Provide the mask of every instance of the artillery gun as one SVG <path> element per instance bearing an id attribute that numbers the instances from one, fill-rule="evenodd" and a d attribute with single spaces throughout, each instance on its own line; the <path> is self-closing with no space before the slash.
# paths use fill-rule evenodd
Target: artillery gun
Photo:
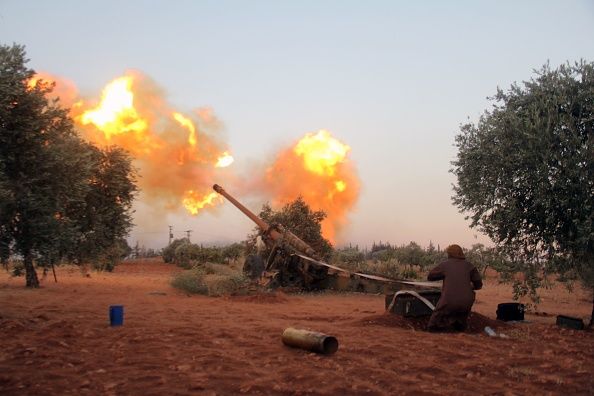
<path id="1" fill-rule="evenodd" d="M 261 257 L 253 255 L 247 257 L 244 272 L 252 278 L 258 278 L 261 285 L 273 288 L 280 287 L 297 288 L 307 290 L 322 289 L 328 287 L 328 267 L 314 263 L 320 258 L 316 251 L 309 245 L 280 224 L 268 224 L 244 206 L 220 186 L 215 184 L 212 189 L 223 196 L 256 224 L 259 230 L 259 235 L 270 252 L 264 263 Z M 310 257 L 314 260 L 305 260 Z"/>
<path id="2" fill-rule="evenodd" d="M 386 308 L 393 309 L 396 291 L 401 291 L 396 294 L 409 293 L 417 293 L 401 289 L 407 288 L 435 290 L 437 282 L 422 282 L 411 280 L 386 278 L 381 276 L 349 271 L 343 268 L 323 262 L 315 250 L 309 245 L 280 224 L 268 224 L 240 203 L 220 186 L 216 184 L 212 188 L 228 200 L 256 224 L 259 230 L 259 235 L 270 251 L 265 263 L 259 255 L 251 255 L 247 257 L 244 266 L 244 271 L 251 279 L 257 279 L 262 286 L 273 288 L 279 287 L 294 288 L 304 290 L 313 290 L 330 288 L 340 290 L 355 290 L 361 292 L 384 293 L 388 295 L 386 302 Z M 421 298 L 418 294 L 413 294 L 416 298 Z"/>

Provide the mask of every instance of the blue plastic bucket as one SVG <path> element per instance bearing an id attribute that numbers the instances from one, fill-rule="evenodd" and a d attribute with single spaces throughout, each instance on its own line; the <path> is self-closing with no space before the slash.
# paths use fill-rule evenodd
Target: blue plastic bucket
<path id="1" fill-rule="evenodd" d="M 124 309 L 123 305 L 112 305 L 109 307 L 109 311 L 110 325 L 113 326 L 121 326 L 123 325 L 124 315 Z"/>

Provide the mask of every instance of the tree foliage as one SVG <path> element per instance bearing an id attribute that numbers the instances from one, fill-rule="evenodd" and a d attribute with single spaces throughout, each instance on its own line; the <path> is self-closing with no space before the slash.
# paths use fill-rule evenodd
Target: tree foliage
<path id="1" fill-rule="evenodd" d="M 280 210 L 276 211 L 267 203 L 263 205 L 259 217 L 270 225 L 280 224 L 312 247 L 323 259 L 328 260 L 333 252 L 333 248 L 330 242 L 323 237 L 321 230 L 321 222 L 327 217 L 324 211 L 313 211 L 301 196 L 296 199 L 284 205 Z M 247 246 L 254 246 L 256 238 L 260 230 L 256 227 L 253 233 L 248 236 Z M 268 248 L 265 254 L 269 253 Z"/>
<path id="2" fill-rule="evenodd" d="M 527 289 L 539 287 L 538 275 L 543 271 L 554 271 L 566 277 L 579 278 L 588 286 L 594 287 L 594 64 L 582 61 L 573 65 L 567 64 L 553 70 L 548 64 L 535 73 L 535 77 L 521 84 L 514 84 L 506 91 L 499 89 L 493 98 L 494 104 L 490 111 L 486 111 L 477 124 L 469 123 L 461 126 L 461 132 L 456 138 L 458 153 L 451 170 L 457 178 L 453 199 L 460 210 L 469 214 L 473 226 L 484 232 L 498 245 L 507 262 L 527 273 L 531 283 Z"/>
<path id="3" fill-rule="evenodd" d="M 61 107 L 58 99 L 49 99 L 47 95 L 53 91 L 54 84 L 42 80 L 32 83 L 35 72 L 25 66 L 27 61 L 23 46 L 0 46 L 0 258 L 4 261 L 11 252 L 21 254 L 24 262 L 27 286 L 38 287 L 39 283 L 33 262 L 51 264 L 63 257 L 76 257 L 80 259 L 110 259 L 131 226 L 129 213 L 136 186 L 130 157 L 120 149 L 99 149 L 82 140 L 75 131 L 67 110 Z M 86 245 L 85 255 L 81 253 Z"/>
<path id="4" fill-rule="evenodd" d="M 241 243 L 234 243 L 226 246 L 218 247 L 214 246 L 210 247 L 205 247 L 192 243 L 186 238 L 176 239 L 170 244 L 162 250 L 162 256 L 165 263 L 173 263 L 186 269 L 201 266 L 207 263 L 223 263 L 230 264 L 231 261 L 236 262 L 243 253 L 244 248 Z"/>
<path id="5" fill-rule="evenodd" d="M 180 239 L 176 239 L 171 242 L 167 247 L 163 248 L 162 253 L 163 261 L 166 263 L 174 263 L 175 261 L 175 253 L 178 247 L 183 244 L 190 244 L 190 241 L 186 238 L 182 238 Z"/>
<path id="6" fill-rule="evenodd" d="M 136 190 L 135 173 L 128 153 L 119 147 L 109 147 L 103 150 L 90 146 L 87 150 L 88 157 L 87 161 L 91 167 L 90 177 L 86 183 L 86 194 L 83 202 L 68 214 L 77 223 L 76 242 L 76 249 L 71 249 L 74 259 L 80 262 L 114 262 L 105 256 L 105 252 L 110 252 L 112 258 L 116 254 L 124 255 L 127 250 L 121 240 L 132 226 L 131 209 Z"/>

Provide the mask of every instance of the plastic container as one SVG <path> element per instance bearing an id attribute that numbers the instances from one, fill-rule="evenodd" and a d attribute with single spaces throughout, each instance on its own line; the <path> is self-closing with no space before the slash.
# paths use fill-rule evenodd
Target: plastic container
<path id="1" fill-rule="evenodd" d="M 124 306 L 122 305 L 111 305 L 109 308 L 109 313 L 110 325 L 113 326 L 121 326 L 123 325 L 124 317 Z"/>

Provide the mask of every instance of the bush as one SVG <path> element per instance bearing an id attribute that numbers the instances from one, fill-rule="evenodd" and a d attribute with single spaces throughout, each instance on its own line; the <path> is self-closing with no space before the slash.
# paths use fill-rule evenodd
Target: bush
<path id="1" fill-rule="evenodd" d="M 249 283 L 249 279 L 240 273 L 229 275 L 216 275 L 214 274 L 206 277 L 206 281 L 208 289 L 208 296 L 217 296 L 242 293 L 241 292 L 246 290 L 245 287 Z"/>
<path id="2" fill-rule="evenodd" d="M 174 255 L 174 260 L 175 264 L 185 269 L 189 269 L 193 267 L 194 262 L 198 256 L 198 252 L 200 248 L 196 245 L 189 243 L 183 243 L 178 246 L 175 250 Z"/>
<path id="3" fill-rule="evenodd" d="M 92 266 L 94 270 L 101 271 L 106 271 L 111 272 L 115 269 L 116 265 L 120 263 L 128 253 L 128 244 L 124 241 L 118 241 L 109 247 L 105 248 L 103 252 L 96 258 L 98 259 L 92 261 Z"/>
<path id="4" fill-rule="evenodd" d="M 223 247 L 204 247 L 200 245 L 190 243 L 187 239 L 180 239 L 174 241 L 162 251 L 163 260 L 168 263 L 173 263 L 185 269 L 189 269 L 198 265 L 202 265 L 208 263 L 228 263 L 232 260 L 235 264 L 241 255 L 243 249 L 242 245 L 238 243 Z"/>
<path id="5" fill-rule="evenodd" d="M 163 258 L 164 263 L 174 263 L 175 259 L 175 253 L 177 248 L 181 245 L 190 243 L 188 239 L 187 238 L 183 238 L 181 239 L 177 239 L 173 241 L 173 242 L 163 249 L 161 253 Z"/>
<path id="6" fill-rule="evenodd" d="M 401 275 L 403 279 L 418 279 L 419 277 L 418 273 L 413 269 L 412 268 L 408 268 L 404 270 Z"/>
<path id="7" fill-rule="evenodd" d="M 233 243 L 233 244 L 226 246 L 222 249 L 222 254 L 224 259 L 227 263 L 231 262 L 231 261 L 235 263 L 241 257 L 245 250 L 245 246 L 240 243 Z"/>
<path id="8" fill-rule="evenodd" d="M 365 262 L 365 255 L 357 249 L 353 248 L 346 248 L 344 249 L 336 250 L 333 255 L 333 261 L 348 264 L 346 265 L 353 266 L 358 265 Z"/>
<path id="9" fill-rule="evenodd" d="M 385 277 L 392 279 L 398 279 L 403 276 L 400 272 L 399 268 L 396 264 L 389 262 L 381 262 L 376 264 L 374 269 L 372 269 L 373 274 Z"/>
<path id="10" fill-rule="evenodd" d="M 171 285 L 176 288 L 184 291 L 191 294 L 199 294 L 208 295 L 208 287 L 204 281 L 205 273 L 203 270 L 197 269 L 193 269 L 191 270 L 183 271 L 176 274 L 172 280 Z"/>
<path id="11" fill-rule="evenodd" d="M 207 263 L 202 267 L 207 275 L 212 275 L 210 274 L 218 275 L 222 275 L 229 276 L 234 275 L 238 273 L 238 271 L 226 265 L 213 263 Z"/>
<path id="12" fill-rule="evenodd" d="M 208 264 L 203 267 L 196 267 L 190 270 L 183 271 L 175 275 L 171 282 L 172 286 L 191 294 L 199 294 L 211 296 L 217 296 L 240 293 L 249 284 L 249 279 L 239 272 L 233 270 L 226 266 L 215 264 Z"/>

